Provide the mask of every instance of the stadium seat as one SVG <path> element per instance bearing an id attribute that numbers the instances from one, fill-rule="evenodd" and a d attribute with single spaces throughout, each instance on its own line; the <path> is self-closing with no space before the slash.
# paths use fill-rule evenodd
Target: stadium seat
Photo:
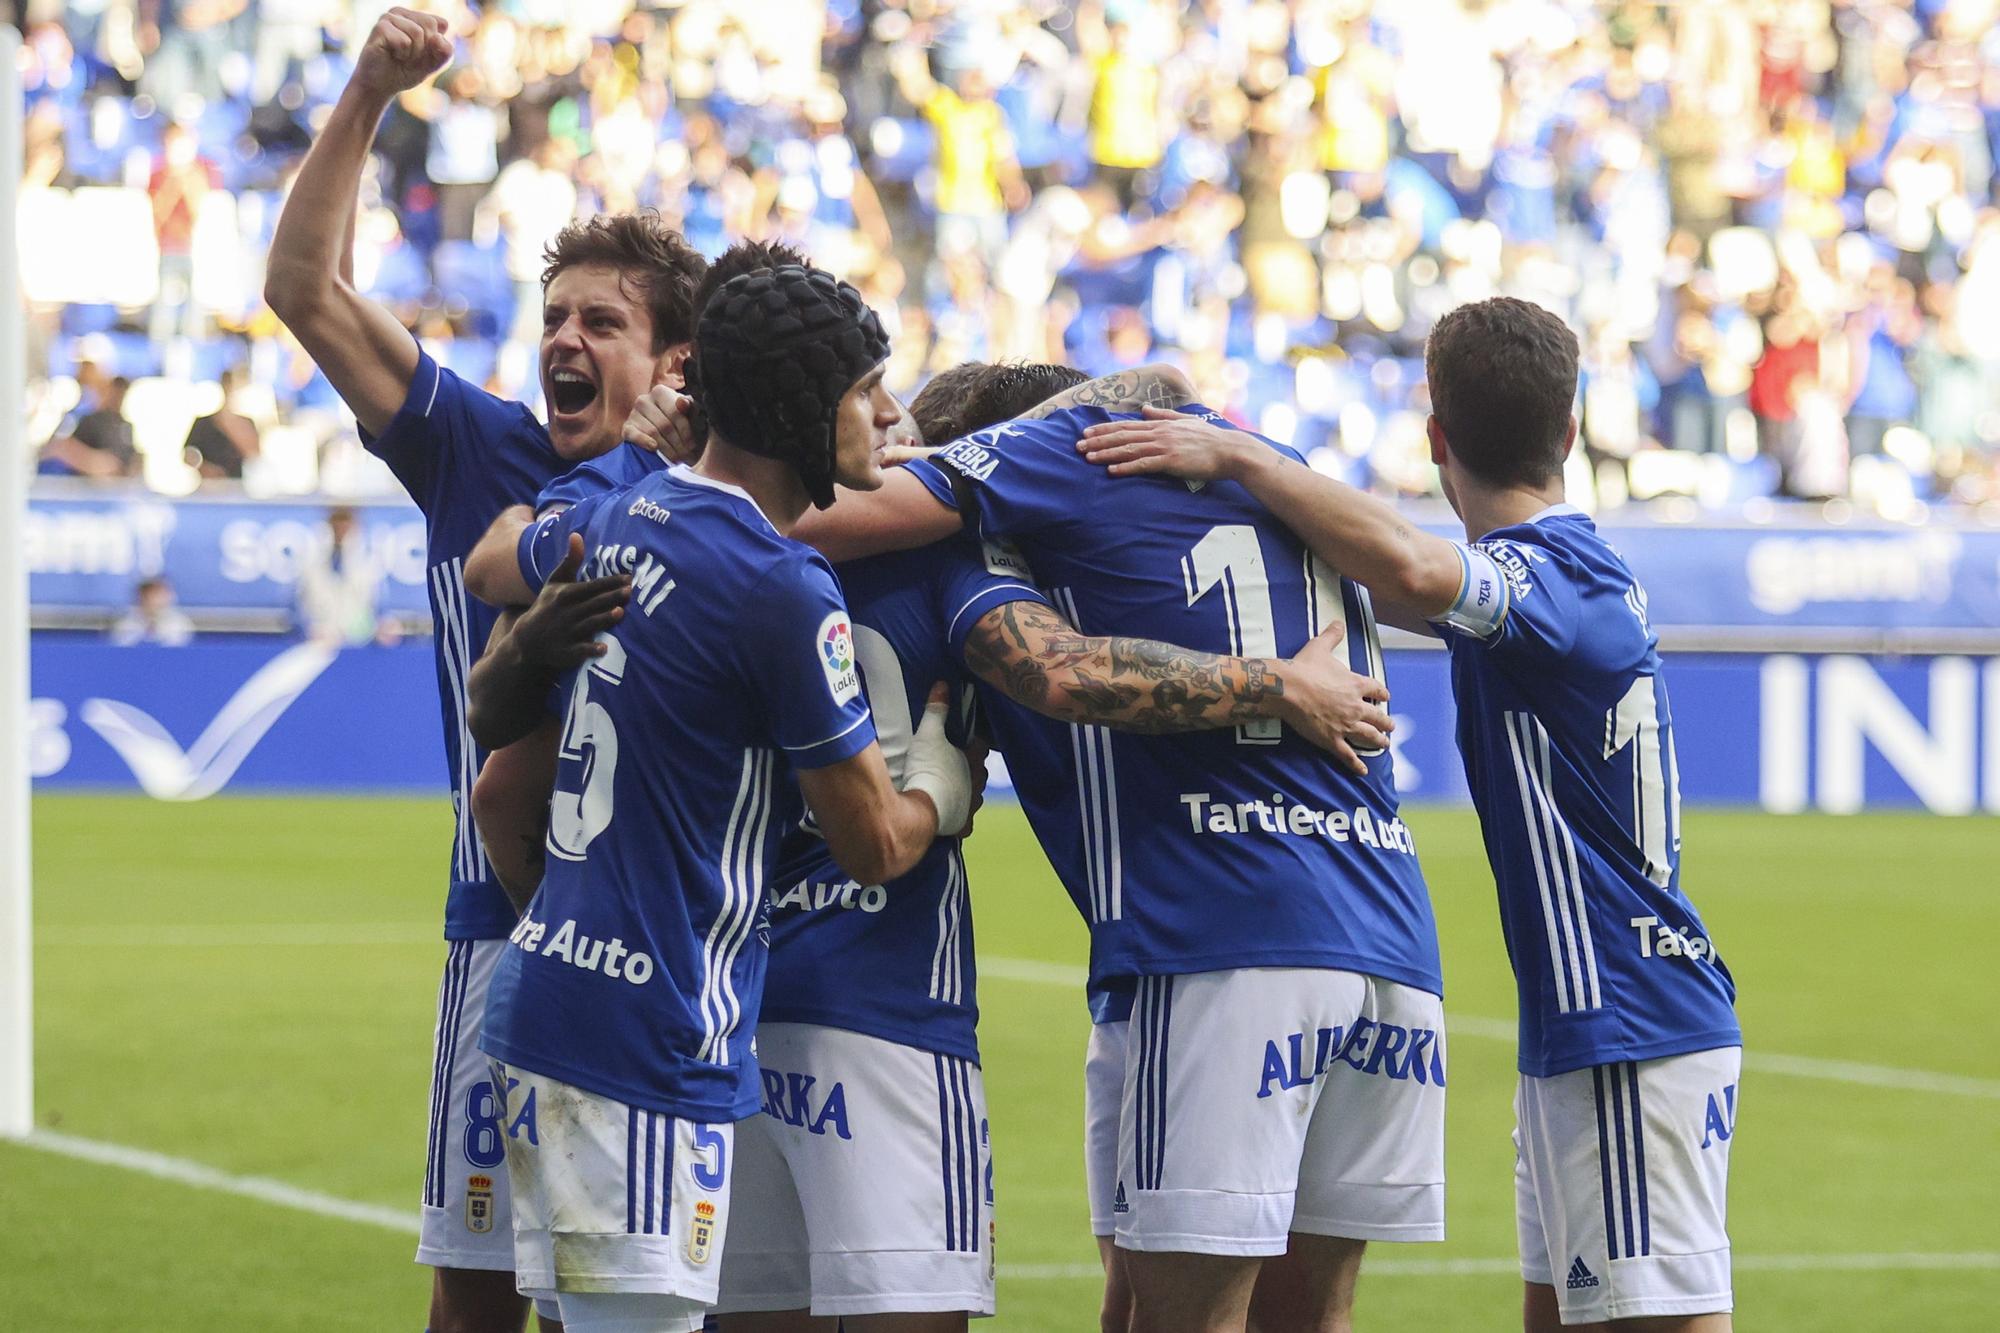
<path id="1" fill-rule="evenodd" d="M 497 363 L 499 351 L 497 342 L 490 338 L 460 337 L 425 342 L 426 348 L 437 362 L 473 385 L 483 385 L 492 374 Z"/>
<path id="2" fill-rule="evenodd" d="M 120 311 L 116 306 L 102 303 L 66 305 L 62 308 L 60 328 L 63 334 L 72 336 L 108 332 L 116 328 L 120 319 Z"/>
<path id="3" fill-rule="evenodd" d="M 433 256 L 432 269 L 440 300 L 447 312 L 465 311 L 473 333 L 490 339 L 504 334 L 512 321 L 515 303 L 512 283 L 506 272 L 504 250 L 499 244 L 480 245 L 469 241 L 441 242 Z"/>

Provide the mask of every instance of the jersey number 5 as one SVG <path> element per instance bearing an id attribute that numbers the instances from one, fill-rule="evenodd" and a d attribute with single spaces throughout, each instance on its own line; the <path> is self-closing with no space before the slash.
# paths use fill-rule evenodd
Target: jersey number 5
<path id="1" fill-rule="evenodd" d="M 566 716 L 559 757 L 560 761 L 580 761 L 583 769 L 575 791 L 568 790 L 560 781 L 552 796 L 547 844 L 550 853 L 571 861 L 582 860 L 590 843 L 610 825 L 613 811 L 613 788 L 618 755 L 618 741 L 613 720 L 604 707 L 590 698 L 592 679 L 603 681 L 607 689 L 622 682 L 628 656 L 622 644 L 608 632 L 598 639 L 608 651 L 579 670 Z"/>

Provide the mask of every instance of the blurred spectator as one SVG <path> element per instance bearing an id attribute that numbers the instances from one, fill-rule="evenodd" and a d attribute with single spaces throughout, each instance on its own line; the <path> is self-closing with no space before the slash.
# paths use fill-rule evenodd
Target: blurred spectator
<path id="1" fill-rule="evenodd" d="M 382 574 L 369 551 L 354 510 L 343 506 L 329 510 L 323 539 L 304 560 L 297 583 L 297 604 L 301 631 L 312 640 L 342 647 L 394 641 L 394 630 L 379 619 L 377 612 Z"/>
<path id="2" fill-rule="evenodd" d="M 430 137 L 424 170 L 436 191 L 440 234 L 443 241 L 471 239 L 474 209 L 498 177 L 498 148 L 503 124 L 497 107 L 486 99 L 483 79 L 475 67 L 455 67 L 441 75 L 433 87 L 416 91 L 426 94 L 425 107 L 430 124 Z"/>
<path id="3" fill-rule="evenodd" d="M 576 160 L 573 144 L 567 139 L 548 137 L 527 157 L 517 159 L 502 170 L 479 208 L 497 227 L 505 252 L 506 273 L 514 288 L 514 340 L 532 346 L 539 340 L 543 251 L 547 243 L 576 216 L 578 195 L 573 176 Z"/>
<path id="4" fill-rule="evenodd" d="M 900 89 L 928 120 L 936 138 L 935 163 L 936 251 L 942 261 L 970 251 L 989 267 L 997 260 L 1007 236 L 1006 208 L 1026 203 L 1026 187 L 1019 170 L 1006 121 L 985 73 L 976 67 L 959 71 L 957 89 L 934 80 L 924 50 L 907 46 L 898 52 L 895 72 Z"/>
<path id="5" fill-rule="evenodd" d="M 154 576 L 142 580 L 135 589 L 133 606 L 110 628 L 109 639 L 115 646 L 126 647 L 147 643 L 170 647 L 185 646 L 194 636 L 194 622 L 178 607 L 172 586 L 165 577 Z"/>
<path id="6" fill-rule="evenodd" d="M 1985 502 L 2000 441 L 2000 57 L 1992 0 L 1870 0 L 1644 5 L 1585 0 L 1084 0 L 602 1 L 571 5 L 427 0 L 451 18 L 459 55 L 434 86 L 411 91 L 384 117 L 357 215 L 355 276 L 456 371 L 532 402 L 540 244 L 560 219 L 605 209 L 657 206 L 710 254 L 739 236 L 792 240 L 861 287 L 895 334 L 898 391 L 967 355 L 1068 361 L 1096 373 L 1155 356 L 1183 365 L 1215 408 L 1300 447 L 1316 466 L 1394 494 L 1435 489 L 1421 454 L 1423 336 L 1456 303 L 1504 292 L 1547 304 L 1579 331 L 1586 363 L 1578 409 L 1602 505 L 1695 478 L 1709 503 L 1772 494 Z M 28 6 L 21 65 L 28 101 L 21 213 L 32 309 L 30 402 L 94 409 L 104 374 L 129 375 L 176 415 L 222 375 L 228 335 L 249 335 L 248 384 L 278 466 L 256 468 L 259 484 L 386 486 L 325 383 L 255 304 L 272 220 L 312 126 L 347 74 L 341 46 L 378 9 L 341 0 L 98 0 Z M 149 216 L 160 258 L 157 296 L 143 230 Z M 194 479 L 166 465 L 150 478 L 168 487 Z"/>
<path id="7" fill-rule="evenodd" d="M 1086 49 L 1092 57 L 1093 86 L 1090 103 L 1090 156 L 1098 178 L 1114 186 L 1123 208 L 1129 211 L 1143 196 L 1141 187 L 1160 163 L 1163 153 L 1160 100 L 1161 80 L 1157 54 L 1142 52 L 1134 22 L 1120 10 L 1115 10 L 1102 25 L 1092 25 L 1094 39 Z"/>
<path id="8" fill-rule="evenodd" d="M 157 343 L 176 333 L 191 335 L 198 330 L 200 317 L 194 293 L 192 252 L 196 222 L 209 192 L 221 185 L 217 165 L 201 155 L 198 140 L 190 127 L 177 121 L 169 123 L 163 132 L 161 153 L 152 170 L 148 184 L 159 256 L 159 287 L 150 334 Z"/>
<path id="9" fill-rule="evenodd" d="M 214 413 L 197 418 L 190 427 L 184 447 L 184 460 L 205 479 L 242 479 L 245 461 L 258 456 L 260 448 L 259 433 L 255 421 L 235 408 L 247 376 L 241 366 L 231 366 L 221 372 L 222 401 Z"/>
<path id="10" fill-rule="evenodd" d="M 222 66 L 231 49 L 231 24 L 248 9 L 248 0 L 138 0 L 138 46 L 145 55 L 140 87 L 159 107 L 176 108 L 189 99 L 214 100 L 222 94 Z"/>
<path id="11" fill-rule="evenodd" d="M 131 381 L 121 376 L 108 380 L 94 406 L 67 420 L 57 434 L 42 447 L 40 469 L 43 474 L 73 475 L 96 480 L 116 480 L 138 475 L 140 465 L 132 424 L 123 413 Z"/>

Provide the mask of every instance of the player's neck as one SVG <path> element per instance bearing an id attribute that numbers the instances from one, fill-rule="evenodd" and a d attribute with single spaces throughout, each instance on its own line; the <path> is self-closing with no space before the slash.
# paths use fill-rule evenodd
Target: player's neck
<path id="1" fill-rule="evenodd" d="M 794 469 L 783 462 L 751 454 L 712 432 L 701 458 L 691 469 L 701 476 L 737 487 L 746 492 L 781 535 L 788 534 L 809 505 L 810 500 Z"/>
<path id="2" fill-rule="evenodd" d="M 1524 523 L 1551 507 L 1565 502 L 1566 497 L 1561 478 L 1544 487 L 1485 487 L 1460 480 L 1456 488 L 1456 505 L 1469 539 L 1476 541 L 1496 530 Z"/>

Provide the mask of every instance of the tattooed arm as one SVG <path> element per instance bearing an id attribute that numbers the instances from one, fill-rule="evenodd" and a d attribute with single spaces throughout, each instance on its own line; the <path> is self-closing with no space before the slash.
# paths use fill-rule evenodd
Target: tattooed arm
<path id="1" fill-rule="evenodd" d="M 1170 365 L 1152 364 L 1086 381 L 1050 398 L 1022 415 L 1026 419 L 1041 419 L 1068 407 L 1095 406 L 1116 412 L 1138 412 L 1147 407 L 1176 408 L 1193 401 L 1195 396 L 1192 384 L 1182 372 Z"/>
<path id="2" fill-rule="evenodd" d="M 1379 749 L 1387 745 L 1386 686 L 1350 671 L 1337 651 L 1341 629 L 1328 630 L 1291 659 L 1243 658 L 1194 651 L 1146 639 L 1084 635 L 1050 607 L 1025 599 L 995 607 L 979 620 L 964 642 L 966 668 L 1023 706 L 1060 721 L 1097 724 L 1146 734 L 1216 729 L 1276 717 L 1359 773 L 1366 770 L 1355 749 Z"/>

